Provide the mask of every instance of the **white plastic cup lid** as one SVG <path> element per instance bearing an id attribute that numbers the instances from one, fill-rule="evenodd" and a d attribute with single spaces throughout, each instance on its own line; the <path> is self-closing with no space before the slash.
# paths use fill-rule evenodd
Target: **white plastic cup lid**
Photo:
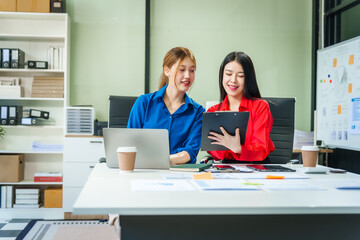
<path id="1" fill-rule="evenodd" d="M 301 150 L 304 151 L 319 151 L 319 148 L 316 146 L 302 146 Z"/>
<path id="2" fill-rule="evenodd" d="M 117 150 L 117 152 L 137 152 L 137 148 L 135 147 L 118 147 Z"/>

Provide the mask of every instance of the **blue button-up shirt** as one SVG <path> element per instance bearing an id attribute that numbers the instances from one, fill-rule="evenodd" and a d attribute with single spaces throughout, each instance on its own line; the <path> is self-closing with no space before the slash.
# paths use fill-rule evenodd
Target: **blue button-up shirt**
<path id="1" fill-rule="evenodd" d="M 184 151 L 188 152 L 191 158 L 190 163 L 195 163 L 197 155 L 201 145 L 202 114 L 205 110 L 202 106 L 194 101 L 185 92 L 185 104 L 181 105 L 173 114 L 170 114 L 163 100 L 167 85 L 166 85 L 158 91 L 140 96 L 133 105 L 129 118 L 127 128 L 168 129 L 169 135 L 170 155 Z"/>

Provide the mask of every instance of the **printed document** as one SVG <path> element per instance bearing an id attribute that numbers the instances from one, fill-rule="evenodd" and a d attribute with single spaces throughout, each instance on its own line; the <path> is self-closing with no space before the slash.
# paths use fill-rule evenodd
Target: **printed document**
<path id="1" fill-rule="evenodd" d="M 179 191 L 196 191 L 196 190 L 188 181 L 184 180 L 163 180 L 159 179 L 161 180 L 131 180 L 131 186 L 133 191 L 136 192 L 142 192 L 147 191 L 145 192 L 154 191 L 166 191 L 170 192 Z"/>
<path id="2" fill-rule="evenodd" d="M 276 180 L 268 179 L 270 180 L 264 180 L 261 179 L 252 181 L 255 185 L 255 183 L 260 184 L 261 188 L 265 190 L 276 191 L 308 191 L 327 190 L 324 188 L 320 187 L 305 180 Z"/>
<path id="3" fill-rule="evenodd" d="M 220 179 L 216 180 L 193 180 L 193 183 L 200 189 L 204 191 L 219 190 L 217 191 L 226 190 L 259 190 L 259 188 L 255 185 L 247 185 L 245 181 L 237 179 L 238 180 L 232 179 Z"/>

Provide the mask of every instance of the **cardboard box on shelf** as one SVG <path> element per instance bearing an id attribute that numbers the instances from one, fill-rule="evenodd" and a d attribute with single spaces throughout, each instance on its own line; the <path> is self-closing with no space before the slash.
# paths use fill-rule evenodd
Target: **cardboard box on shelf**
<path id="1" fill-rule="evenodd" d="M 0 182 L 19 182 L 23 180 L 24 178 L 24 155 L 22 154 L 14 154 L 10 155 L 0 155 Z"/>
<path id="2" fill-rule="evenodd" d="M 6 11 L 15 12 L 16 10 L 16 0 L 0 0 L 0 11 Z"/>
<path id="3" fill-rule="evenodd" d="M 44 190 L 44 207 L 47 208 L 62 208 L 62 189 L 60 188 L 50 188 Z"/>
<path id="4" fill-rule="evenodd" d="M 50 0 L 17 0 L 17 4 L 16 8 L 17 12 L 38 12 L 49 13 L 50 11 Z"/>
<path id="5" fill-rule="evenodd" d="M 46 98 L 63 98 L 64 96 L 64 78 L 62 77 L 42 76 L 43 77 L 37 76 L 35 76 L 32 85 L 31 97 Z"/>

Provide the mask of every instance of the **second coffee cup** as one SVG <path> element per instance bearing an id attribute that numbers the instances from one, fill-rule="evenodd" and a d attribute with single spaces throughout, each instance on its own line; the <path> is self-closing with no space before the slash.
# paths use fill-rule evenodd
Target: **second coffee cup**
<path id="1" fill-rule="evenodd" d="M 301 149 L 303 165 L 305 167 L 316 167 L 318 161 L 318 157 L 319 149 L 317 146 L 303 146 Z"/>

